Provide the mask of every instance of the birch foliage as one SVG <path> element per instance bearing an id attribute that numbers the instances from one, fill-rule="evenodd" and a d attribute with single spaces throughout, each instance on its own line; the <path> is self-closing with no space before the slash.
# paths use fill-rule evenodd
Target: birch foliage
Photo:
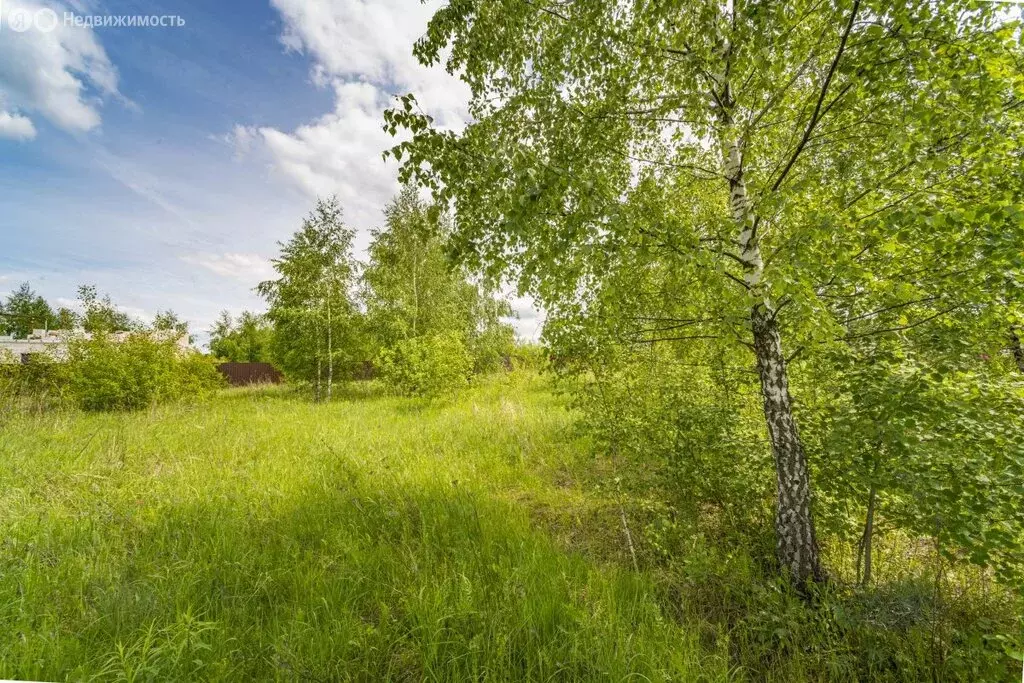
<path id="1" fill-rule="evenodd" d="M 330 398 L 334 376 L 347 364 L 358 360 L 359 322 L 355 300 L 356 263 L 352 254 L 354 231 L 343 223 L 340 205 L 335 198 L 317 200 L 316 206 L 290 240 L 281 244 L 281 255 L 272 262 L 278 277 L 261 283 L 257 289 L 269 302 L 267 317 L 275 326 L 273 356 L 285 372 L 312 385 L 318 399 L 323 393 Z"/>
<path id="2" fill-rule="evenodd" d="M 1007 337 L 1019 304 L 1024 226 L 1019 179 L 1024 80 L 1018 29 L 994 4 L 958 2 L 643 2 L 593 3 L 508 0 L 455 0 L 437 12 L 415 51 L 421 62 L 446 68 L 470 86 L 472 122 L 460 133 L 436 130 L 409 94 L 387 116 L 387 129 L 412 133 L 393 149 L 406 178 L 418 178 L 456 212 L 455 244 L 462 257 L 497 274 L 509 272 L 550 311 L 561 338 L 598 355 L 609 341 L 630 346 L 699 342 L 730 363 L 756 364 L 778 479 L 776 515 L 779 561 L 801 580 L 821 577 L 809 503 L 812 496 L 799 422 L 801 365 L 823 355 L 868 354 L 876 338 L 911 336 L 937 358 L 933 373 L 970 372 L 973 361 L 963 342 L 988 350 Z"/>

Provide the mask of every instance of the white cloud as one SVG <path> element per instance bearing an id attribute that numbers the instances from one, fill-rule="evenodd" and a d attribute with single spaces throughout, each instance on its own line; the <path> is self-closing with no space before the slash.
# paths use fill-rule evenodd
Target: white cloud
<path id="1" fill-rule="evenodd" d="M 517 335 L 525 341 L 539 341 L 540 336 L 546 316 L 538 307 L 535 301 L 530 296 L 516 296 L 510 291 L 506 290 L 503 294 L 509 298 L 512 309 L 517 317 L 509 321 L 516 327 Z"/>
<path id="2" fill-rule="evenodd" d="M 36 135 L 36 130 L 31 120 L 26 117 L 17 114 L 13 114 L 4 111 L 0 111 L 0 137 L 18 140 L 32 140 Z"/>
<path id="3" fill-rule="evenodd" d="M 277 167 L 295 184 L 312 196 L 337 194 L 346 211 L 347 218 L 359 227 L 366 227 L 376 220 L 383 205 L 398 189 L 394 168 L 390 168 L 383 163 L 381 152 L 393 143 L 381 127 L 383 109 L 387 104 L 387 99 L 373 84 L 358 82 L 339 83 L 335 84 L 336 102 L 335 111 L 289 133 L 266 127 L 259 129 L 262 141 Z"/>
<path id="4" fill-rule="evenodd" d="M 56 308 L 66 308 L 78 312 L 82 312 L 82 307 L 81 302 L 77 299 L 73 299 L 63 296 L 59 296 L 52 300 L 52 305 Z"/>
<path id="5" fill-rule="evenodd" d="M 229 132 L 221 134 L 208 134 L 208 139 L 227 145 L 234 151 L 235 160 L 240 161 L 247 157 L 260 142 L 261 136 L 259 128 L 254 126 L 235 124 Z"/>
<path id="6" fill-rule="evenodd" d="M 25 113 L 36 112 L 66 131 L 83 132 L 97 128 L 102 121 L 98 106 L 100 98 L 118 96 L 118 74 L 91 28 L 66 25 L 60 20 L 51 32 L 33 28 L 20 32 L 8 29 L 7 20 L 12 12 L 24 10 L 34 12 L 49 7 L 61 18 L 65 9 L 62 5 L 51 2 L 44 4 L 27 0 L 3 0 L 0 4 L 0 20 L 6 24 L 0 42 L 0 103 Z M 26 124 L 18 123 L 23 136 Z M 23 116 L 11 116 L 16 119 L 28 120 Z"/>
<path id="7" fill-rule="evenodd" d="M 218 254 L 207 252 L 202 252 L 183 256 L 181 260 L 187 263 L 203 267 L 218 275 L 253 284 L 273 277 L 274 271 L 269 261 L 265 258 L 256 254 L 244 253 L 226 253 Z"/>
<path id="8" fill-rule="evenodd" d="M 441 69 L 427 69 L 419 65 L 412 54 L 413 44 L 425 31 L 428 20 L 440 4 L 434 0 L 424 4 L 400 0 L 271 0 L 285 22 L 281 41 L 287 50 L 308 54 L 315 62 L 309 77 L 316 87 L 333 87 L 335 98 L 334 110 L 289 132 L 269 127 L 236 126 L 227 137 L 237 152 L 245 153 L 257 145 L 269 156 L 271 165 L 287 180 L 310 196 L 337 194 L 345 208 L 348 220 L 357 228 L 371 227 L 378 221 L 382 207 L 398 191 L 396 166 L 383 163 L 382 153 L 396 143 L 383 129 L 383 111 L 392 105 L 394 95 L 411 91 L 441 127 L 458 129 L 465 125 L 468 89 Z"/>
<path id="9" fill-rule="evenodd" d="M 288 49 L 310 54 L 319 66 L 314 69 L 314 81 L 326 82 L 328 77 L 369 82 L 401 91 L 412 90 L 423 96 L 429 107 L 447 115 L 463 112 L 467 93 L 459 82 L 449 76 L 441 69 L 427 69 L 420 66 L 412 53 L 413 45 L 425 32 L 429 19 L 442 4 L 436 0 L 420 3 L 403 0 L 271 0 L 284 19 L 282 42 Z M 447 120 L 442 125 L 453 123 Z"/>

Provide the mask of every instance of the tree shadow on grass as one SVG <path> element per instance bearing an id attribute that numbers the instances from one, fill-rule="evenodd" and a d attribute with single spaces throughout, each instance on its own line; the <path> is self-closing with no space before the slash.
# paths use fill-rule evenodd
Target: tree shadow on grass
<path id="1" fill-rule="evenodd" d="M 46 652 L 43 666 L 10 666 L 28 660 L 14 652 L 3 667 L 5 675 L 56 678 L 98 675 L 104 679 L 139 677 L 152 679 L 459 680 L 590 680 L 636 676 L 695 679 L 694 671 L 717 672 L 715 655 L 698 650 L 695 634 L 662 620 L 644 578 L 612 568 L 599 571 L 580 556 L 564 553 L 511 505 L 455 485 L 395 486 L 363 471 L 332 478 L 339 483 L 287 497 L 272 495 L 173 503 L 147 514 L 137 510 L 127 523 L 88 524 L 62 535 L 61 548 L 53 548 L 60 571 L 38 586 L 26 610 L 55 609 L 51 628 L 60 637 L 30 631 L 21 642 Z M 18 650 L 19 644 L 8 640 L 0 651 Z"/>

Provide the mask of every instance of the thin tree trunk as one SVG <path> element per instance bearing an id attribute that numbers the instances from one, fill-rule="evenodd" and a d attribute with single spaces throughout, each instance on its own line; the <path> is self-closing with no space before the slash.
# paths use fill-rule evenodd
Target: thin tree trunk
<path id="1" fill-rule="evenodd" d="M 875 485 L 873 483 L 870 489 L 863 535 L 861 541 L 861 550 L 863 558 L 863 574 L 860 585 L 865 586 L 869 586 L 872 578 L 872 549 L 874 518 L 877 494 Z"/>
<path id="2" fill-rule="evenodd" d="M 328 368 L 327 383 L 327 401 L 330 402 L 332 397 L 333 375 L 333 359 L 332 336 L 332 329 L 331 306 L 330 291 L 328 291 L 327 298 L 327 357 Z"/>
<path id="3" fill-rule="evenodd" d="M 1010 332 L 1010 336 L 1011 350 L 1015 360 L 1018 370 L 1022 373 L 1024 373 L 1024 348 L 1021 341 L 1019 333 L 1019 328 L 1013 327 Z"/>
<path id="4" fill-rule="evenodd" d="M 321 402 L 321 377 L 322 373 L 321 368 L 321 359 L 318 351 L 316 361 L 316 370 L 315 393 L 315 402 Z"/>
<path id="5" fill-rule="evenodd" d="M 412 280 L 414 301 L 413 322 L 412 326 L 413 332 L 413 337 L 417 336 L 418 319 L 419 309 L 419 297 L 417 276 L 418 262 L 414 249 L 413 260 L 413 265 Z"/>
<path id="6" fill-rule="evenodd" d="M 631 557 L 635 572 L 639 573 L 639 567 L 632 536 L 630 529 L 628 525 L 624 507 L 620 501 L 620 514 L 628 549 Z"/>
<path id="7" fill-rule="evenodd" d="M 321 379 L 322 375 L 321 362 L 321 343 L 318 326 L 315 326 L 316 350 L 315 348 L 316 366 L 315 391 L 315 401 L 320 403 L 321 397 Z"/>

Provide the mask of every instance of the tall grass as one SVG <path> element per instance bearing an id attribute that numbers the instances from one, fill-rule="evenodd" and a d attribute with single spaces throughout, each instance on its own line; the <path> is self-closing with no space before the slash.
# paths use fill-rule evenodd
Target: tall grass
<path id="1" fill-rule="evenodd" d="M 282 390 L 230 391 L 198 407 L 167 406 L 131 415 L 63 413 L 9 417 L 0 430 L 0 677 L 45 680 L 725 680 L 730 668 L 726 647 L 701 643 L 700 631 L 665 616 L 652 578 L 623 564 L 568 550 L 533 513 L 547 501 L 568 510 L 589 505 L 586 494 L 559 475 L 577 466 L 582 446 L 570 436 L 571 415 L 536 380 L 512 377 L 439 405 L 363 394 L 325 405 L 310 404 Z"/>
<path id="2" fill-rule="evenodd" d="M 658 496 L 657 486 L 629 487 L 650 474 L 601 457 L 575 427 L 574 416 L 540 378 L 516 371 L 443 402 L 385 397 L 367 383 L 350 385 L 334 403 L 316 405 L 285 389 L 230 390 L 203 404 L 164 406 L 128 415 L 11 410 L 0 418 L 0 678 L 133 681 L 200 680 L 460 680 L 815 681 L 1017 680 L 1020 665 L 1006 655 L 1022 627 L 1019 596 L 982 574 L 932 567 L 929 553 L 909 539 L 879 550 L 878 587 L 852 590 L 842 575 L 810 605 L 791 592 L 771 564 L 770 519 L 764 532 L 731 530 L 713 510 L 691 520 Z M 826 546 L 832 568 L 845 567 L 844 550 Z"/>

